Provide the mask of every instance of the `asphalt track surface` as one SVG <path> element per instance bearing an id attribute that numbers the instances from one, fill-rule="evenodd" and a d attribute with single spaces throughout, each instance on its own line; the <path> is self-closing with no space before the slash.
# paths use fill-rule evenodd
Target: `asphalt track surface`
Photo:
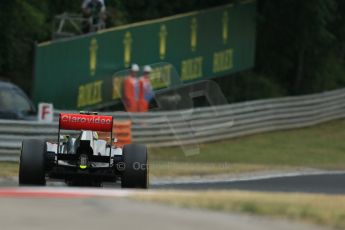
<path id="1" fill-rule="evenodd" d="M 36 199 L 20 198 L 22 199 L 4 198 L 0 198 L 1 205 L 0 212 L 1 229 L 6 230 L 54 230 L 69 229 L 96 230 L 101 229 L 142 230 L 188 230 L 232 230 L 298 230 L 319 230 L 326 229 L 315 226 L 274 219 L 256 217 L 243 215 L 184 209 L 174 207 L 131 201 L 126 198 L 99 198 L 45 199 L 47 198 Z"/>
<path id="2" fill-rule="evenodd" d="M 72 229 L 92 230 L 97 229 L 120 229 L 161 230 L 180 229 L 215 230 L 222 229 L 249 230 L 253 229 L 258 230 L 326 230 L 327 228 L 301 223 L 291 222 L 286 220 L 266 218 L 244 215 L 214 212 L 202 210 L 194 210 L 134 201 L 129 196 L 134 192 L 119 189 L 115 187 L 108 187 L 103 189 L 69 188 L 57 183 L 50 183 L 46 188 L 27 188 L 17 187 L 17 181 L 0 181 L 0 185 L 6 188 L 0 188 L 0 229 L 9 230 Z M 305 192 L 335 194 L 345 194 L 345 173 L 326 174 L 272 177 L 261 179 L 246 179 L 242 180 L 194 182 L 153 183 L 152 190 L 169 189 L 179 189 L 200 190 L 213 189 L 230 190 L 234 189 L 239 190 L 282 192 Z"/>
<path id="3" fill-rule="evenodd" d="M 166 189 L 189 190 L 240 190 L 253 191 L 276 192 L 294 192 L 311 193 L 332 194 L 337 195 L 345 194 L 345 172 L 330 172 L 326 173 L 319 173 L 308 175 L 303 174 L 299 175 L 282 174 L 277 176 L 273 175 L 262 178 L 257 178 L 231 179 L 232 180 L 223 179 L 218 181 L 214 180 L 209 181 L 205 180 L 175 181 L 155 182 L 151 183 L 150 189 L 159 189 L 157 190 Z M 0 180 L 0 187 L 17 187 L 18 183 L 16 180 Z M 64 183 L 49 182 L 47 186 L 58 187 L 65 187 Z M 120 188 L 118 184 L 116 185 L 105 185 L 106 188 L 112 188 L 116 189 Z"/>
<path id="4" fill-rule="evenodd" d="M 187 182 L 179 183 L 179 182 L 159 184 L 151 187 L 158 189 L 173 189 L 196 190 L 206 190 L 210 189 L 215 190 L 243 190 L 256 191 L 279 192 L 295 192 L 312 193 L 335 194 L 345 194 L 345 173 L 337 173 L 333 174 L 323 174 L 309 175 L 289 176 L 275 177 L 264 179 L 251 179 L 240 181 L 233 180 L 229 181 L 222 181 L 200 182 L 195 183 L 191 182 Z"/>

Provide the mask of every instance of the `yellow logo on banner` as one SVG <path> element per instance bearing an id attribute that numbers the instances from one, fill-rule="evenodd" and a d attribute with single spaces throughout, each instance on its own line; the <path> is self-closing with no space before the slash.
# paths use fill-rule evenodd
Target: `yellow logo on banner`
<path id="1" fill-rule="evenodd" d="M 197 27 L 198 27 L 197 23 L 197 19 L 194 17 L 191 22 L 191 47 L 192 51 L 195 51 L 197 46 Z"/>
<path id="2" fill-rule="evenodd" d="M 117 77 L 113 77 L 112 82 L 112 99 L 115 100 L 121 98 L 122 93 L 122 89 L 123 81 L 126 76 L 115 76 Z"/>
<path id="3" fill-rule="evenodd" d="M 97 54 L 98 46 L 97 41 L 94 37 L 91 41 L 90 48 L 90 55 L 89 53 L 90 59 L 90 67 L 89 65 L 90 71 L 90 75 L 93 76 L 95 75 L 97 66 Z"/>
<path id="4" fill-rule="evenodd" d="M 219 72 L 231 70 L 233 68 L 233 64 L 234 50 L 232 49 L 226 49 L 226 50 L 215 52 L 213 58 L 213 73 L 217 73 Z"/>
<path id="5" fill-rule="evenodd" d="M 223 29 L 222 31 L 223 43 L 226 44 L 228 40 L 228 24 L 229 18 L 228 13 L 226 10 L 223 14 Z"/>
<path id="6" fill-rule="evenodd" d="M 193 80 L 199 78 L 201 78 L 203 75 L 203 58 L 204 57 L 200 56 L 198 57 L 197 57 L 190 59 L 183 60 L 181 63 L 181 79 L 184 81 Z"/>
<path id="7" fill-rule="evenodd" d="M 124 38 L 123 42 L 124 44 L 124 61 L 125 67 L 129 67 L 131 62 L 132 43 L 132 36 L 130 32 L 126 32 Z"/>
<path id="8" fill-rule="evenodd" d="M 96 104 L 102 102 L 102 89 L 103 81 L 95 81 L 97 82 L 93 82 L 82 85 L 79 86 L 77 102 L 77 106 L 78 108 L 82 107 Z"/>
<path id="9" fill-rule="evenodd" d="M 159 34 L 160 41 L 159 48 L 160 58 L 161 60 L 165 59 L 166 51 L 166 44 L 167 36 L 168 32 L 167 34 L 167 29 L 165 25 L 161 25 L 160 31 Z"/>

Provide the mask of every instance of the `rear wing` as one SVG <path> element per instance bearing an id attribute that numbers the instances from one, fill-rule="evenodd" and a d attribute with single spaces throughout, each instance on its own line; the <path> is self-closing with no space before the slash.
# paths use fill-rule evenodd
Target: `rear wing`
<path id="1" fill-rule="evenodd" d="M 60 113 L 59 118 L 58 142 L 58 147 L 57 152 L 58 156 L 60 152 L 60 131 L 61 129 L 66 130 L 82 130 L 89 131 L 110 132 L 111 136 L 110 140 L 114 139 L 113 138 L 113 117 L 111 116 L 97 115 L 88 113 L 84 114 L 78 114 Z M 111 149 L 110 147 L 109 154 L 109 167 L 110 165 Z M 56 163 L 58 166 L 58 159 Z"/>
<path id="2" fill-rule="evenodd" d="M 74 114 L 60 113 L 59 120 L 59 131 L 60 129 L 67 130 L 82 130 L 95 131 L 108 132 L 112 132 L 113 126 L 113 117 L 111 116 L 94 115 L 84 114 Z"/>

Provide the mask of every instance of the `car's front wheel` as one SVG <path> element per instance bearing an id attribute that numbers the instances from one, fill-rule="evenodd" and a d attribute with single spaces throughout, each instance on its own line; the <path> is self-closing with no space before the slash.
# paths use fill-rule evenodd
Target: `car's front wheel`
<path id="1" fill-rule="evenodd" d="M 140 188 L 144 189 L 148 188 L 149 184 L 148 175 L 148 160 L 147 149 L 145 145 L 135 144 L 124 145 L 123 152 L 123 171 L 121 179 L 121 188 Z"/>
<path id="2" fill-rule="evenodd" d="M 32 139 L 22 141 L 22 146 L 20 159 L 19 174 L 19 185 L 38 186 L 42 186 L 46 184 L 45 173 L 45 158 L 46 146 L 45 141 Z"/>

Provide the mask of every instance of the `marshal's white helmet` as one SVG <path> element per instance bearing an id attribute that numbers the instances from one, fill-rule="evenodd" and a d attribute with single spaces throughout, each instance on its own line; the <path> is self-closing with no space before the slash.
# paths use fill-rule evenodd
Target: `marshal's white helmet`
<path id="1" fill-rule="evenodd" d="M 150 73 L 151 71 L 152 73 L 152 69 L 151 66 L 147 65 L 145 65 L 144 68 L 144 72 Z"/>
<path id="2" fill-rule="evenodd" d="M 136 64 L 132 64 L 131 69 L 131 71 L 136 72 L 140 71 L 139 70 L 139 66 Z"/>

